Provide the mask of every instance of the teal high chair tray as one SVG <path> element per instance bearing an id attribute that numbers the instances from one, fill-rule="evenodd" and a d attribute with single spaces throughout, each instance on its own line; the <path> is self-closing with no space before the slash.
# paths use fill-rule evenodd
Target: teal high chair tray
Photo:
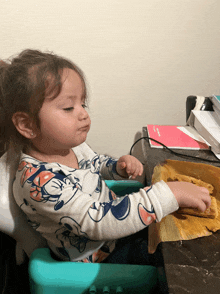
<path id="1" fill-rule="evenodd" d="M 80 263 L 56 261 L 51 257 L 49 248 L 42 248 L 34 251 L 30 259 L 29 266 L 29 275 L 30 279 L 31 293 L 40 294 L 58 294 L 73 293 L 77 294 L 84 293 L 111 293 L 135 293 L 153 293 L 157 285 L 157 271 L 156 267 L 139 265 L 129 265 L 93 263 Z M 123 195 L 134 192 L 136 192 L 144 186 L 136 181 L 106 181 L 107 186 L 118 195 Z"/>

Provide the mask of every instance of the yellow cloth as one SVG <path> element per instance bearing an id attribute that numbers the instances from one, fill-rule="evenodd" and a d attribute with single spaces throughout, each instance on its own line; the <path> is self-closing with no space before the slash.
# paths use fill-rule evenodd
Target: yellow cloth
<path id="1" fill-rule="evenodd" d="M 169 179 L 169 169 L 174 169 L 177 174 L 188 176 L 198 179 L 200 183 L 204 182 L 207 184 L 211 184 L 214 188 L 212 196 L 216 198 L 218 212 L 218 216 L 214 219 L 200 217 L 196 216 L 179 214 L 175 212 L 167 216 L 159 223 L 154 223 L 149 226 L 149 253 L 154 253 L 157 247 L 160 242 L 187 240 L 195 239 L 199 237 L 208 236 L 220 229 L 220 168 L 206 164 L 182 161 L 168 160 L 165 163 L 159 166 L 155 167 L 152 179 L 152 183 L 162 180 L 167 181 L 173 178 Z"/>

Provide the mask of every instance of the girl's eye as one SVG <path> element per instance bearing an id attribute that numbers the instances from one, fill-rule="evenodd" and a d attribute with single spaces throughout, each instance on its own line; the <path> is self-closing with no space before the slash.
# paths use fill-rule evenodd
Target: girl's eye
<path id="1" fill-rule="evenodd" d="M 64 111 L 72 111 L 73 109 L 73 107 L 69 107 L 67 108 L 63 108 Z"/>
<path id="2" fill-rule="evenodd" d="M 85 108 L 88 106 L 86 104 L 82 104 L 82 107 Z"/>

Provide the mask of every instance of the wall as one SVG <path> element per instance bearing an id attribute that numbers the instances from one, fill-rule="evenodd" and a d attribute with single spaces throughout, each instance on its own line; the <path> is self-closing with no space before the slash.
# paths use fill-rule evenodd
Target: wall
<path id="1" fill-rule="evenodd" d="M 2 0 L 0 14 L 0 38 L 1 42 L 0 51 L 0 58 L 6 58 L 26 48 L 30 48 L 53 51 L 75 61 L 84 71 L 88 79 L 90 102 L 90 112 L 92 119 L 92 127 L 88 137 L 88 142 L 97 152 L 110 154 L 116 156 L 127 154 L 135 138 L 141 135 L 142 127 L 147 124 L 185 124 L 185 102 L 188 95 L 203 95 L 220 94 L 220 1 L 216 0 L 129 0 L 125 1 L 109 0 L 37 0 Z"/>

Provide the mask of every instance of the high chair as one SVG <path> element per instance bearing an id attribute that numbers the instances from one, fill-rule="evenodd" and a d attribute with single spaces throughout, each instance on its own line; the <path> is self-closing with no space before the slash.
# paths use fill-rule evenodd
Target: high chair
<path id="1" fill-rule="evenodd" d="M 13 197 L 12 190 L 12 184 L 18 164 L 15 160 L 8 168 L 6 165 L 6 153 L 0 159 L 0 189 L 1 193 L 0 200 L 0 229 L 1 251 L 0 260 L 1 264 L 0 271 L 1 275 L 0 288 L 0 292 L 6 294 L 28 293 L 28 288 L 26 284 L 28 284 L 28 279 L 25 259 L 26 255 L 30 257 L 33 251 L 38 248 L 47 247 L 46 241 L 35 231 L 28 225 L 26 217 L 16 203 Z M 21 285 L 24 291 L 20 290 Z"/>
<path id="2" fill-rule="evenodd" d="M 0 169 L 1 173 L 0 182 L 0 189 L 1 193 L 0 202 L 0 231 L 12 237 L 16 242 L 16 261 L 19 266 L 24 260 L 25 252 L 28 257 L 30 257 L 33 251 L 38 248 L 47 246 L 46 239 L 42 238 L 40 234 L 30 227 L 24 214 L 15 202 L 12 191 L 12 185 L 15 174 L 17 167 L 17 163 L 15 162 L 8 167 L 6 165 L 6 153 L 0 159 Z"/>
<path id="3" fill-rule="evenodd" d="M 25 254 L 30 258 L 29 263 L 29 274 L 31 293 L 39 294 L 60 293 L 124 293 L 153 293 L 157 286 L 158 279 L 156 267 L 150 266 L 130 265 L 108 264 L 93 264 L 55 261 L 51 256 L 46 241 L 40 234 L 30 227 L 24 214 L 15 202 L 12 192 L 12 185 L 17 166 L 16 161 L 9 167 L 6 166 L 6 153 L 0 159 L 0 168 L 1 172 L 0 185 L 1 190 L 0 205 L 0 231 L 1 231 L 16 240 L 16 262 L 19 266 L 24 260 Z M 131 181 L 106 181 L 106 184 L 119 195 L 123 195 L 129 193 L 137 191 L 143 186 L 139 182 Z"/>

